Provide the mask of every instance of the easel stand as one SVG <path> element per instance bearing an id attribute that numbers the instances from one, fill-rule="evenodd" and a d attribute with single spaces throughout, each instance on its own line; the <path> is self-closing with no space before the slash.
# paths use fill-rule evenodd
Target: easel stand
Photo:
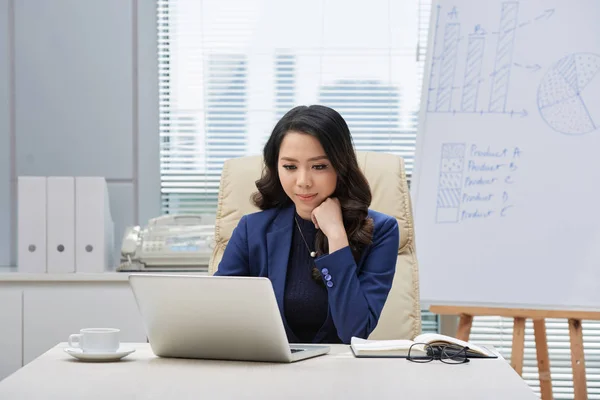
<path id="1" fill-rule="evenodd" d="M 568 319 L 570 338 L 572 368 L 573 374 L 574 400 L 587 400 L 587 389 L 581 320 L 600 320 L 600 312 L 548 310 L 520 309 L 477 307 L 449 306 L 431 306 L 430 311 L 437 314 L 446 315 L 460 315 L 460 320 L 456 337 L 461 340 L 468 341 L 474 316 L 496 316 L 514 318 L 511 365 L 519 375 L 522 375 L 525 337 L 525 320 L 529 318 L 533 320 L 541 394 L 542 400 L 549 400 L 553 398 L 545 320 L 547 318 L 561 318 Z"/>

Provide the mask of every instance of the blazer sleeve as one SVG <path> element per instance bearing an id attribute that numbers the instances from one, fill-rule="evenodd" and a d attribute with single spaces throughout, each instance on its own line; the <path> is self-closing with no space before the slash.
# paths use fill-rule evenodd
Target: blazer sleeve
<path id="1" fill-rule="evenodd" d="M 234 230 L 224 252 L 223 257 L 218 266 L 218 268 L 214 275 L 217 276 L 249 276 L 249 265 L 247 233 L 247 221 L 246 216 L 243 216 Z"/>
<path id="2" fill-rule="evenodd" d="M 395 218 L 389 217 L 382 225 L 380 234 L 376 235 L 370 251 L 361 269 L 357 275 L 357 266 L 349 246 L 318 258 L 315 262 L 327 284 L 328 296 L 331 315 L 339 337 L 345 343 L 350 343 L 352 336 L 367 338 L 376 326 L 391 287 L 395 272 L 399 243 L 399 228 Z"/>

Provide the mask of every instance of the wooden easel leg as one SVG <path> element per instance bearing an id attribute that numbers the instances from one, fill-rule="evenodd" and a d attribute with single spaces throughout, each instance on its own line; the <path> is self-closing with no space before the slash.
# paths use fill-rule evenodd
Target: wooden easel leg
<path id="1" fill-rule="evenodd" d="M 548 347 L 545 324 L 545 319 L 536 319 L 533 321 L 534 327 L 534 332 L 538 365 L 541 397 L 542 400 L 551 400 L 553 397 L 550 371 Z"/>
<path id="2" fill-rule="evenodd" d="M 469 340 L 470 332 L 472 326 L 473 316 L 471 315 L 461 314 L 460 317 L 459 324 L 457 329 L 457 333 L 456 337 L 460 340 L 467 341 Z"/>
<path id="3" fill-rule="evenodd" d="M 583 340 L 581 320 L 573 319 L 568 319 L 569 326 L 572 368 L 573 374 L 574 398 L 576 400 L 580 400 L 587 399 L 587 387 L 585 367 L 584 356 Z"/>
<path id="4" fill-rule="evenodd" d="M 511 358 L 511 365 L 516 372 L 520 375 L 522 375 L 523 365 L 524 350 L 525 336 L 525 318 L 519 317 L 514 317 L 513 336 Z"/>

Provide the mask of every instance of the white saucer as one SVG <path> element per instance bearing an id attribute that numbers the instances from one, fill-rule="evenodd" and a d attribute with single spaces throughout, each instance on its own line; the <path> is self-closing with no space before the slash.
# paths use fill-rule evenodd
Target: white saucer
<path id="1" fill-rule="evenodd" d="M 70 355 L 82 361 L 102 362 L 109 361 L 117 361 L 134 352 L 135 352 L 135 349 L 130 347 L 120 347 L 116 352 L 98 353 L 85 353 L 79 348 L 68 347 L 63 350 Z"/>

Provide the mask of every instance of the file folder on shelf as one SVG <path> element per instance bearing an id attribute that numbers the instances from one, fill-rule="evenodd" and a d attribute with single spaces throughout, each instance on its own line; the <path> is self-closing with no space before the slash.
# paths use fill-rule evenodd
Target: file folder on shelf
<path id="1" fill-rule="evenodd" d="M 76 272 L 104 272 L 115 268 L 113 260 L 114 246 L 114 223 L 111 216 L 107 184 L 103 177 L 75 177 L 75 260 Z"/>
<path id="2" fill-rule="evenodd" d="M 38 273 L 46 273 L 46 209 L 47 205 L 46 196 L 46 177 L 19 176 L 17 193 L 18 197 L 17 212 L 18 225 L 17 240 L 17 246 L 18 268 L 19 272 Z"/>
<path id="3" fill-rule="evenodd" d="M 71 273 L 75 272 L 75 177 L 47 177 L 47 273 Z"/>

